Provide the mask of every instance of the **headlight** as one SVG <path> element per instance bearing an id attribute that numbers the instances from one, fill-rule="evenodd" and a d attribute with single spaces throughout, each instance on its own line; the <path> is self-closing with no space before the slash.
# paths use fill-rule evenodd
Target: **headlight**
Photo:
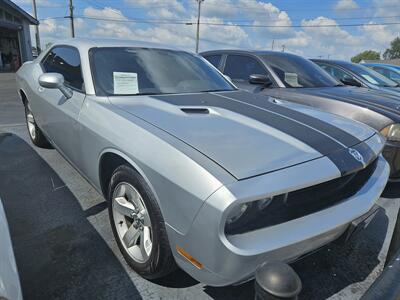
<path id="1" fill-rule="evenodd" d="M 380 133 L 390 141 L 400 142 L 400 124 L 392 124 L 382 129 Z"/>
<path id="2" fill-rule="evenodd" d="M 230 212 L 227 218 L 225 228 L 226 231 L 234 231 L 238 228 L 244 226 L 258 218 L 261 213 L 271 204 L 273 198 L 266 198 L 260 200 L 241 204 L 234 207 Z"/>

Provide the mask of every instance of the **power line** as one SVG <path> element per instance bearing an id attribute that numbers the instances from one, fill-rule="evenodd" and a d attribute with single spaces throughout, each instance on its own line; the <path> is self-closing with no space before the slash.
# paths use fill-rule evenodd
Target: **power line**
<path id="1" fill-rule="evenodd" d="M 329 8 L 323 9 L 325 8 L 304 8 L 300 9 L 296 8 L 289 8 L 275 7 L 281 12 L 285 12 L 306 11 L 315 11 L 319 12 L 326 11 L 358 11 L 374 9 L 383 9 L 388 8 L 399 9 L 400 7 L 399 5 L 393 6 L 394 5 L 386 6 L 382 6 L 384 5 L 380 6 L 374 6 L 346 8 L 341 9 Z M 236 8 L 241 10 L 254 11 L 261 14 L 265 14 L 265 10 L 260 9 L 260 7 L 251 7 L 244 5 L 239 5 L 224 3 L 213 4 L 211 3 L 207 3 L 207 6 L 219 7 L 223 7 Z M 268 3 L 263 3 L 266 4 Z"/>
<path id="2" fill-rule="evenodd" d="M 200 24 L 216 26 L 239 27 L 264 28 L 318 28 L 341 27 L 353 27 L 372 26 L 395 25 L 400 25 L 400 22 L 373 23 L 368 23 L 346 24 L 328 24 L 306 25 L 271 25 L 243 24 L 238 24 L 222 23 L 218 23 L 204 22 Z M 187 25 L 191 25 L 194 23 L 187 23 Z"/>
<path id="3" fill-rule="evenodd" d="M 371 23 L 366 23 L 344 24 L 327 24 L 305 25 L 274 25 L 252 24 L 218 23 L 210 22 L 200 22 L 200 25 L 220 26 L 235 27 L 265 28 L 318 28 L 341 27 L 349 27 L 372 26 L 397 25 L 400 25 L 400 22 L 393 22 Z M 138 19 L 126 19 L 104 18 L 98 17 L 76 16 L 83 19 L 115 22 L 142 23 L 149 24 L 153 24 L 188 25 L 193 25 L 198 24 L 195 22 L 168 21 L 160 20 L 162 19 L 156 21 L 152 20 Z"/>
<path id="4" fill-rule="evenodd" d="M 173 19 L 165 19 L 145 18 L 135 18 L 130 20 L 140 20 L 152 22 L 171 22 L 175 24 L 176 22 L 185 23 L 189 23 L 193 22 L 193 18 L 183 19 L 171 18 Z M 359 17 L 351 18 L 353 17 L 333 18 L 329 18 L 329 20 L 339 21 L 340 20 L 366 20 L 381 19 L 400 18 L 400 14 L 395 16 L 369 17 Z M 249 22 L 249 20 L 241 19 L 224 19 L 225 24 L 226 23 L 238 23 Z M 315 19 L 300 18 L 298 19 L 290 19 L 290 21 L 306 21 L 313 20 Z M 51 17 L 39 19 L 41 22 L 41 20 L 50 19 L 55 19 L 66 18 L 63 16 L 59 16 L 61 17 Z M 268 21 L 281 21 L 281 19 L 275 18 L 268 18 Z M 116 13 L 120 14 L 118 11 L 114 10 Z M 121 15 L 121 16 L 125 18 L 125 16 Z M 201 21 L 200 24 L 204 24 Z M 76 6 L 73 7 L 76 8 Z"/>

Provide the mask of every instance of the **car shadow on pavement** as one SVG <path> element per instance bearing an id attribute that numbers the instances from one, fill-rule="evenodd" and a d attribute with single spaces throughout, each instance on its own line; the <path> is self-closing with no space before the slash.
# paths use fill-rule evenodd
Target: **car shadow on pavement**
<path id="1" fill-rule="evenodd" d="M 0 194 L 7 216 L 24 297 L 26 299 L 141 299 L 140 294 L 121 264 L 103 239 L 86 218 L 96 211 L 104 208 L 104 202 L 93 210 L 84 212 L 76 198 L 51 167 L 33 150 L 29 144 L 14 134 L 0 132 Z"/>
<path id="2" fill-rule="evenodd" d="M 362 282 L 373 272 L 375 268 L 380 262 L 378 256 L 384 243 L 388 228 L 389 220 L 382 207 L 366 229 L 362 231 L 346 244 L 333 243 L 317 252 L 294 263 L 292 266 L 298 273 L 302 280 L 303 288 L 300 299 L 325 299 L 337 293 L 348 286 L 358 282 Z M 351 293 L 360 295 L 356 284 L 351 289 Z"/>

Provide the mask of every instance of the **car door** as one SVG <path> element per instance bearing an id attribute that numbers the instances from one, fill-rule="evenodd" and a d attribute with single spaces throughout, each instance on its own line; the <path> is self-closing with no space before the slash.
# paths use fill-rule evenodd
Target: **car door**
<path id="1" fill-rule="evenodd" d="M 249 75 L 255 74 L 268 75 L 268 72 L 264 66 L 256 58 L 245 55 L 233 54 L 228 54 L 225 62 L 224 69 L 223 73 L 228 76 L 232 81 L 238 88 L 247 90 L 251 92 L 255 92 L 259 90 L 260 86 L 249 83 Z"/>
<path id="2" fill-rule="evenodd" d="M 43 103 L 41 105 L 42 125 L 44 130 L 48 136 L 59 150 L 64 155 L 74 164 L 78 164 L 80 155 L 79 126 L 77 120 L 85 98 L 85 93 L 84 82 L 82 74 L 80 53 L 76 48 L 69 46 L 55 46 L 44 59 L 41 64 L 44 73 L 61 73 L 64 77 L 65 85 L 73 91 L 72 97 L 68 99 L 57 89 L 49 89 L 41 87 L 37 90 Z"/>

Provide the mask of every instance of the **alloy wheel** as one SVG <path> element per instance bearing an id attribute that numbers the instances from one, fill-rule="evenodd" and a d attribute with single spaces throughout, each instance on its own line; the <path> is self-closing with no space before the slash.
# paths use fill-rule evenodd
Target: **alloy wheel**
<path id="1" fill-rule="evenodd" d="M 33 114 L 32 113 L 30 109 L 29 105 L 27 105 L 26 110 L 26 119 L 29 133 L 32 139 L 35 140 L 36 136 L 36 125 Z"/>
<path id="2" fill-rule="evenodd" d="M 112 199 L 112 209 L 115 227 L 122 245 L 133 260 L 140 263 L 145 263 L 150 257 L 152 249 L 152 230 L 151 223 L 148 211 L 140 194 L 131 184 L 125 182 L 121 182 L 115 188 Z"/>

